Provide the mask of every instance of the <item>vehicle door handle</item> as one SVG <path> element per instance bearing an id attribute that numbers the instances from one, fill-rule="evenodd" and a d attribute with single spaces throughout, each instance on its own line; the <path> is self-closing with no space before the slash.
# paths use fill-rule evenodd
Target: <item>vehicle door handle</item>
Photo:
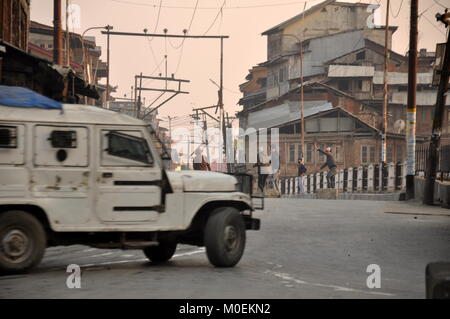
<path id="1" fill-rule="evenodd" d="M 113 173 L 109 172 L 105 172 L 103 173 L 102 174 L 102 178 L 111 178 L 113 177 Z"/>

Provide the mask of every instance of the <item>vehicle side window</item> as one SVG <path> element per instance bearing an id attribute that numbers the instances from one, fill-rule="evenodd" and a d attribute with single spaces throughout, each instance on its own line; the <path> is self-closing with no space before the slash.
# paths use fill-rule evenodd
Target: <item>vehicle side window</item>
<path id="1" fill-rule="evenodd" d="M 126 134 L 122 132 L 111 131 L 106 134 L 107 140 L 107 147 L 105 151 L 109 155 L 126 159 L 143 163 L 149 165 L 153 163 L 153 159 L 149 148 L 146 140 L 140 137 Z"/>
<path id="2" fill-rule="evenodd" d="M 25 127 L 22 125 L 0 125 L 0 164 L 12 164 L 16 165 L 24 163 L 24 137 Z"/>

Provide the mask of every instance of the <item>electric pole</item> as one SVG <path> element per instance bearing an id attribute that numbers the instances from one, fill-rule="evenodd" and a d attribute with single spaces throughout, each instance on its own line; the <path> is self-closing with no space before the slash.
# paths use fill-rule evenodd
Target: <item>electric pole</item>
<path id="1" fill-rule="evenodd" d="M 69 10 L 68 4 L 68 0 L 66 0 L 66 66 L 70 67 L 70 37 L 68 23 L 69 18 L 69 14 L 68 10 Z M 83 40 L 84 39 L 80 40 L 83 41 Z M 83 53 L 84 55 L 84 52 Z"/>
<path id="2" fill-rule="evenodd" d="M 61 0 L 54 0 L 54 18 L 53 22 L 54 26 L 53 47 L 53 63 L 55 64 L 62 65 L 62 34 L 61 11 Z"/>
<path id="3" fill-rule="evenodd" d="M 437 96 L 437 100 L 434 113 L 433 126 L 429 149 L 426 171 L 426 177 L 424 191 L 424 198 L 423 203 L 427 205 L 432 205 L 434 201 L 434 184 L 436 176 L 436 171 L 438 159 L 438 151 L 442 129 L 442 123 L 444 118 L 446 101 L 447 99 L 447 93 L 449 88 L 450 58 L 450 33 L 449 31 L 445 51 L 444 60 L 440 76 L 440 82 Z M 444 15 L 437 14 L 436 16 L 437 20 L 445 24 L 447 28 L 450 22 L 450 14 L 446 11 Z"/>
<path id="4" fill-rule="evenodd" d="M 389 25 L 389 18 L 390 0 L 387 0 L 386 15 L 385 36 L 384 59 L 384 63 L 383 86 L 383 131 L 381 153 L 381 163 L 386 163 L 387 138 L 388 122 L 388 115 L 387 117 L 388 111 L 388 67 L 389 51 L 388 47 Z"/>
<path id="5" fill-rule="evenodd" d="M 110 30 L 114 29 L 113 28 L 112 26 L 108 25 L 106 26 L 107 32 L 107 75 L 106 94 L 106 106 L 108 106 L 109 97 L 110 93 L 110 50 Z"/>
<path id="6" fill-rule="evenodd" d="M 409 57 L 408 80 L 407 118 L 406 125 L 407 162 L 406 169 L 406 198 L 411 199 L 415 197 L 414 190 L 415 162 L 416 136 L 416 95 L 417 75 L 416 77 L 417 69 L 417 59 L 418 15 L 418 0 L 411 0 L 410 27 L 410 42 Z"/>

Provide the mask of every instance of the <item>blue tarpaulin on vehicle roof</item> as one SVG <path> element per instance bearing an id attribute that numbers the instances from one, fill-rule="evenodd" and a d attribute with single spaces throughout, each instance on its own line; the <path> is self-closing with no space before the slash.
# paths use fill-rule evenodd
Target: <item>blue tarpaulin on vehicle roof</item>
<path id="1" fill-rule="evenodd" d="M 6 86 L 0 85 L 0 105 L 10 106 L 15 107 L 36 108 L 49 109 L 58 109 L 62 110 L 62 104 L 54 100 L 44 96 L 29 89 L 28 88 L 11 86 Z"/>

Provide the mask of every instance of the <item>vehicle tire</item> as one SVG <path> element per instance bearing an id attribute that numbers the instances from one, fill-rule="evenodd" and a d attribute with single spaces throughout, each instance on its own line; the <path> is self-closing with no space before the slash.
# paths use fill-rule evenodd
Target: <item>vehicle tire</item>
<path id="1" fill-rule="evenodd" d="M 0 272 L 9 274 L 26 272 L 38 264 L 41 260 L 44 254 L 46 246 L 46 234 L 42 224 L 39 220 L 27 212 L 17 210 L 5 212 L 0 214 Z"/>
<path id="2" fill-rule="evenodd" d="M 142 249 L 146 257 L 151 261 L 155 263 L 162 263 L 167 261 L 171 259 L 174 254 L 176 250 L 177 244 L 176 242 L 159 242 L 161 243 L 157 246 L 153 246 Z"/>
<path id="3" fill-rule="evenodd" d="M 233 267 L 238 263 L 242 256 L 244 251 L 246 239 L 245 226 L 243 218 L 237 209 L 231 207 L 217 208 L 209 218 L 205 227 L 204 240 L 207 256 L 211 264 L 217 267 Z"/>

